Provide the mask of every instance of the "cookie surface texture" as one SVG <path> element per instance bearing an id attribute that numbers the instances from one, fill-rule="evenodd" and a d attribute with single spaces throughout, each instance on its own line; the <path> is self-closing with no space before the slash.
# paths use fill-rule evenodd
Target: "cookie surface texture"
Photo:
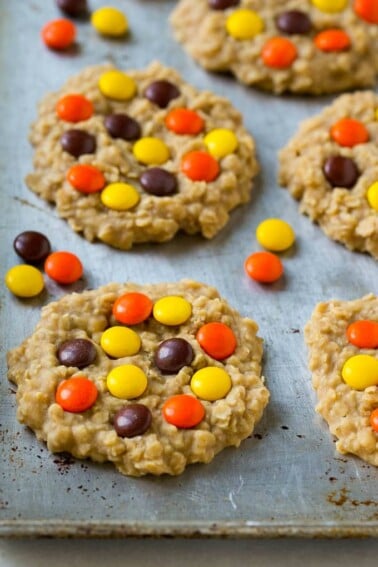
<path id="1" fill-rule="evenodd" d="M 351 453 L 373 465 L 378 466 L 378 424 L 373 416 L 377 414 L 378 402 L 378 297 L 372 294 L 353 301 L 331 301 L 318 304 L 305 328 L 305 338 L 309 351 L 309 366 L 312 373 L 313 386 L 317 393 L 318 404 L 316 409 L 328 424 L 331 432 L 337 438 L 336 449 L 342 453 Z"/>
<path id="2" fill-rule="evenodd" d="M 200 233 L 207 238 L 212 238 L 224 227 L 233 208 L 249 200 L 253 178 L 258 172 L 254 141 L 244 128 L 241 115 L 228 100 L 206 91 L 199 91 L 182 80 L 176 72 L 153 62 L 146 70 L 122 72 L 110 66 L 97 66 L 86 69 L 68 81 L 59 92 L 47 95 L 40 105 L 38 120 L 32 125 L 30 139 L 35 148 L 34 171 L 27 176 L 26 182 L 30 189 L 46 200 L 55 203 L 59 215 L 68 221 L 72 228 L 90 241 L 97 239 L 117 248 L 128 250 L 134 243 L 169 241 L 180 229 L 190 234 Z"/>
<path id="3" fill-rule="evenodd" d="M 308 216 L 321 227 L 328 237 L 343 244 L 352 250 L 367 252 L 377 259 L 378 255 L 378 94 L 367 91 L 343 95 L 337 98 L 333 104 L 326 108 L 318 115 L 303 122 L 298 131 L 288 144 L 280 153 L 280 167 L 279 180 L 300 203 L 300 211 Z"/>
<path id="4" fill-rule="evenodd" d="M 8 353 L 9 379 L 17 385 L 18 420 L 30 427 L 52 452 L 67 452 L 78 458 L 88 458 L 100 462 L 111 461 L 122 474 L 137 476 L 148 474 L 180 474 L 188 464 L 199 462 L 207 463 L 226 446 L 237 446 L 252 432 L 268 401 L 269 393 L 261 376 L 262 341 L 257 335 L 257 324 L 253 321 L 242 317 L 221 298 L 215 289 L 191 280 L 183 280 L 177 283 L 138 286 L 134 284 L 109 284 L 96 290 L 69 295 L 43 308 L 41 319 L 32 335 L 19 346 Z M 121 321 L 130 321 L 128 326 Z"/>
<path id="5" fill-rule="evenodd" d="M 234 0 L 181 0 L 170 17 L 176 38 L 196 61 L 208 70 L 232 73 L 240 82 L 274 92 L 278 94 L 287 91 L 317 95 L 371 86 L 375 83 L 378 67 L 376 54 L 378 46 L 378 14 L 374 0 L 362 7 L 360 0 Z"/>

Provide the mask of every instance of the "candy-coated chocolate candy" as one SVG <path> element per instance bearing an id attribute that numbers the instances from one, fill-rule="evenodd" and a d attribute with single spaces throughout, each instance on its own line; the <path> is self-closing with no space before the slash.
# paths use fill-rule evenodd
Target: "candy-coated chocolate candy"
<path id="1" fill-rule="evenodd" d="M 136 403 L 132 403 L 120 409 L 114 417 L 113 424 L 118 436 L 125 438 L 130 438 L 141 435 L 147 431 L 151 424 L 152 418 L 152 414 L 148 407 L 143 404 Z"/>
<path id="2" fill-rule="evenodd" d="M 49 255 L 46 259 L 44 265 L 44 269 L 46 273 L 50 278 L 59 283 L 65 285 L 75 283 L 83 274 L 83 267 L 79 258 L 73 253 L 65 251 L 57 251 Z"/>
<path id="3" fill-rule="evenodd" d="M 253 10 L 247 9 L 239 9 L 232 12 L 228 17 L 226 21 L 226 29 L 229 35 L 238 40 L 248 40 L 253 38 L 264 30 L 264 22 L 258 13 Z"/>
<path id="4" fill-rule="evenodd" d="M 349 118 L 344 118 L 334 123 L 330 131 L 331 138 L 341 146 L 348 147 L 353 147 L 359 144 L 366 143 L 369 139 L 369 133 L 363 123 L 357 120 Z"/>
<path id="5" fill-rule="evenodd" d="M 368 189 L 366 196 L 370 207 L 376 211 L 378 211 L 378 181 L 372 184 Z"/>
<path id="6" fill-rule="evenodd" d="M 81 369 L 90 365 L 95 361 L 97 354 L 96 348 L 90 340 L 81 338 L 71 339 L 63 342 L 59 347 L 57 352 L 57 356 L 60 363 L 61 364 L 68 367 L 76 367 Z"/>
<path id="7" fill-rule="evenodd" d="M 191 151 L 182 158 L 181 165 L 181 170 L 187 177 L 193 181 L 201 181 L 210 182 L 214 180 L 218 177 L 220 170 L 218 162 L 209 153 L 202 151 Z"/>
<path id="8" fill-rule="evenodd" d="M 127 141 L 133 141 L 138 139 L 141 135 L 141 130 L 140 126 L 137 121 L 132 118 L 126 114 L 119 113 L 106 116 L 104 122 L 105 127 L 112 138 L 119 138 L 123 139 Z"/>
<path id="9" fill-rule="evenodd" d="M 271 218 L 263 221 L 259 224 L 256 230 L 256 238 L 260 245 L 269 250 L 274 251 L 282 251 L 286 250 L 292 246 L 295 240 L 295 234 L 289 223 L 281 219 L 275 218 Z"/>
<path id="10" fill-rule="evenodd" d="M 289 35 L 296 35 L 294 34 L 302 35 L 307 34 L 311 31 L 312 27 L 312 23 L 309 17 L 306 13 L 299 10 L 290 10 L 282 13 L 277 17 L 276 22 L 277 27 L 280 31 Z"/>
<path id="11" fill-rule="evenodd" d="M 143 173 L 142 173 L 139 180 L 142 187 L 147 193 L 160 197 L 169 196 L 175 194 L 177 191 L 177 179 L 175 175 L 163 169 L 157 167 L 146 169 Z"/>
<path id="12" fill-rule="evenodd" d="M 124 35 L 128 29 L 128 21 L 124 13 L 115 7 L 106 6 L 98 9 L 93 12 L 91 18 L 91 23 L 98 33 L 106 36 L 117 37 Z"/>
<path id="13" fill-rule="evenodd" d="M 370 355 L 356 355 L 348 359 L 345 363 L 342 369 L 342 376 L 345 382 L 352 388 L 358 390 L 363 390 L 372 386 L 378 386 L 378 359 Z"/>
<path id="14" fill-rule="evenodd" d="M 190 395 L 180 394 L 182 395 L 171 396 L 164 404 L 162 408 L 162 413 L 165 420 L 169 423 L 181 429 L 186 429 L 194 427 L 202 421 L 205 415 L 205 409 L 202 403 L 196 398 Z"/>
<path id="15" fill-rule="evenodd" d="M 131 364 L 126 364 L 114 368 L 110 371 L 107 377 L 107 387 L 110 393 L 115 397 L 123 399 L 133 399 L 142 395 L 147 387 L 147 376 L 138 366 Z"/>
<path id="16" fill-rule="evenodd" d="M 51 250 L 51 246 L 47 237 L 42 233 L 35 231 L 25 231 L 16 236 L 13 243 L 14 250 L 26 263 L 35 264 L 43 261 L 47 257 Z"/>
<path id="17" fill-rule="evenodd" d="M 332 186 L 350 189 L 356 184 L 360 174 L 356 164 L 353 159 L 337 155 L 328 157 L 323 167 L 323 171 L 327 179 Z"/>
<path id="18" fill-rule="evenodd" d="M 82 376 L 75 376 L 60 383 L 56 392 L 56 401 L 65 411 L 73 413 L 80 413 L 86 411 L 92 407 L 95 403 L 98 395 L 98 391 L 96 385 L 86 377 Z"/>
<path id="19" fill-rule="evenodd" d="M 223 360 L 233 354 L 237 345 L 235 334 L 229 326 L 220 322 L 211 322 L 202 326 L 198 331 L 196 335 L 196 339 L 202 348 L 208 355 L 217 360 Z"/>
<path id="20" fill-rule="evenodd" d="M 231 379 L 228 373 L 224 369 L 213 366 L 213 367 L 208 366 L 199 370 L 192 376 L 190 384 L 192 391 L 200 398 L 209 401 L 215 401 L 224 398 L 230 390 L 232 385 Z"/>
<path id="21" fill-rule="evenodd" d="M 102 172 L 96 167 L 89 164 L 78 164 L 71 167 L 68 171 L 66 177 L 70 184 L 77 190 L 83 193 L 88 194 L 100 191 L 104 188 L 106 181 Z"/>
<path id="22" fill-rule="evenodd" d="M 119 297 L 113 305 L 112 313 L 116 320 L 127 325 L 135 325 L 143 322 L 149 317 L 152 311 L 153 304 L 150 298 L 144 294 L 136 292 L 129 292 Z"/>
<path id="23" fill-rule="evenodd" d="M 312 0 L 312 4 L 321 11 L 327 13 L 335 13 L 343 11 L 346 7 L 348 3 L 348 0 Z"/>
<path id="24" fill-rule="evenodd" d="M 132 99 L 136 93 L 137 87 L 135 82 L 131 77 L 119 70 L 111 70 L 102 74 L 99 80 L 99 89 L 104 96 L 111 99 L 122 101 Z"/>
<path id="25" fill-rule="evenodd" d="M 92 116 L 94 111 L 92 102 L 84 96 L 80 94 L 68 94 L 59 99 L 56 105 L 56 112 L 59 118 L 67 122 L 72 122 L 74 123 L 87 120 Z"/>
<path id="26" fill-rule="evenodd" d="M 349 35 L 343 30 L 338 29 L 334 28 L 335 29 L 328 29 L 321 32 L 314 37 L 314 42 L 318 49 L 325 52 L 336 52 L 343 51 L 349 49 L 351 45 L 351 41 Z"/>
<path id="27" fill-rule="evenodd" d="M 224 128 L 219 128 L 210 131 L 204 138 L 204 142 L 210 154 L 215 158 L 220 159 L 230 154 L 235 152 L 238 146 L 238 141 L 236 135 L 231 130 Z"/>
<path id="28" fill-rule="evenodd" d="M 270 252 L 257 252 L 250 255 L 245 261 L 244 266 L 246 272 L 250 278 L 261 283 L 272 283 L 278 280 L 282 276 L 284 269 L 280 258 Z"/>
<path id="29" fill-rule="evenodd" d="M 156 320 L 164 325 L 173 326 L 180 325 L 186 322 L 190 318 L 192 311 L 192 306 L 185 298 L 178 296 L 165 296 L 157 301 L 154 305 L 153 310 L 153 315 Z"/>
<path id="30" fill-rule="evenodd" d="M 195 135 L 201 132 L 204 127 L 204 119 L 196 112 L 186 108 L 174 108 L 165 116 L 165 124 L 168 129 L 180 135 Z"/>
<path id="31" fill-rule="evenodd" d="M 282 37 L 273 37 L 264 44 L 261 52 L 261 56 L 264 63 L 267 67 L 278 69 L 282 69 L 290 67 L 293 64 L 297 57 L 297 49 L 293 42 L 286 38 Z"/>
<path id="32" fill-rule="evenodd" d="M 168 161 L 170 154 L 168 147 L 163 141 L 157 138 L 151 137 L 145 137 L 138 140 L 134 145 L 133 149 L 133 153 L 136 159 L 140 162 L 147 165 L 160 165 Z"/>
<path id="33" fill-rule="evenodd" d="M 76 35 L 76 26 L 70 21 L 63 18 L 48 22 L 42 29 L 41 36 L 46 46 L 56 51 L 64 50 L 71 46 L 74 43 Z"/>
<path id="34" fill-rule="evenodd" d="M 378 322 L 370 320 L 359 320 L 350 324 L 347 329 L 347 337 L 349 342 L 354 345 L 360 348 L 371 349 L 378 349 Z"/>
<path id="35" fill-rule="evenodd" d="M 72 129 L 67 131 L 61 136 L 60 141 L 63 150 L 77 158 L 84 154 L 93 154 L 96 150 L 96 137 L 83 130 L 77 129 Z"/>
<path id="36" fill-rule="evenodd" d="M 85 14 L 88 10 L 87 4 L 87 0 L 57 0 L 57 5 L 61 11 L 68 15 L 72 17 L 77 17 Z"/>
<path id="37" fill-rule="evenodd" d="M 17 265 L 8 270 L 5 276 L 5 283 L 8 289 L 15 295 L 19 297 L 28 298 L 37 296 L 44 288 L 44 281 L 41 272 L 33 266 L 25 264 Z"/>
<path id="38" fill-rule="evenodd" d="M 139 352 L 141 345 L 141 340 L 138 334 L 131 329 L 121 326 L 114 326 L 105 330 L 101 336 L 100 343 L 103 350 L 110 356 L 114 358 L 119 358 L 127 356 L 133 356 Z"/>
<path id="39" fill-rule="evenodd" d="M 378 4 L 377 0 L 355 0 L 354 5 L 354 9 L 357 15 L 362 19 L 371 24 L 378 24 Z"/>
<path id="40" fill-rule="evenodd" d="M 232 7 L 236 6 L 240 4 L 240 0 L 208 0 L 209 7 L 214 10 L 225 10 L 231 7 Z"/>
<path id="41" fill-rule="evenodd" d="M 158 80 L 151 83 L 145 90 L 144 95 L 149 101 L 155 104 L 161 108 L 166 108 L 172 100 L 180 96 L 180 92 L 178 88 L 174 84 L 169 81 L 165 80 Z"/>
<path id="42" fill-rule="evenodd" d="M 181 338 L 172 338 L 164 341 L 159 345 L 154 358 L 156 366 L 164 373 L 176 373 L 184 367 L 190 365 L 194 357 L 194 353 L 190 344 L 185 340 Z"/>
<path id="43" fill-rule="evenodd" d="M 372 428 L 377 434 L 378 432 L 378 407 L 371 412 L 369 421 Z"/>
<path id="44" fill-rule="evenodd" d="M 126 183 L 118 182 L 107 185 L 101 193 L 101 202 L 107 207 L 114 210 L 122 211 L 131 209 L 139 202 L 140 198 L 138 191 L 131 185 Z"/>

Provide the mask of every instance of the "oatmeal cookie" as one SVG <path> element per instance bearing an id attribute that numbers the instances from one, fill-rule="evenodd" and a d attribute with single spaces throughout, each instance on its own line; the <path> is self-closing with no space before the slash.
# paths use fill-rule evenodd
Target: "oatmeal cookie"
<path id="1" fill-rule="evenodd" d="M 68 81 L 59 92 L 47 95 L 40 105 L 38 119 L 32 126 L 30 139 L 35 148 L 34 163 L 35 171 L 27 176 L 26 182 L 30 189 L 48 201 L 55 203 L 59 215 L 68 221 L 72 228 L 90 241 L 98 239 L 116 248 L 128 249 L 135 243 L 168 241 L 181 229 L 189 234 L 200 233 L 210 239 L 227 223 L 231 209 L 249 200 L 252 187 L 252 179 L 258 172 L 254 141 L 244 128 L 241 115 L 226 99 L 207 91 L 199 91 L 182 80 L 176 72 L 156 62 L 144 70 L 122 72 L 111 66 L 89 67 Z"/>
<path id="2" fill-rule="evenodd" d="M 309 365 L 312 372 L 313 385 L 318 397 L 317 410 L 328 423 L 332 434 L 337 437 L 336 448 L 342 453 L 352 453 L 373 465 L 378 466 L 378 297 L 372 294 L 353 301 L 331 301 L 319 304 L 316 308 L 305 328 L 305 337 L 309 350 Z"/>
<path id="3" fill-rule="evenodd" d="M 318 95 L 374 85 L 378 69 L 378 13 L 376 0 L 195 0 L 180 0 L 171 17 L 171 21 L 177 40 L 182 43 L 192 57 L 208 70 L 230 72 L 241 82 L 278 93 L 286 91 Z"/>
<path id="4" fill-rule="evenodd" d="M 280 153 L 280 167 L 279 180 L 300 203 L 300 211 L 319 224 L 327 236 L 346 245 L 349 249 L 367 252 L 377 259 L 378 255 L 378 94 L 367 91 L 342 95 L 318 115 L 303 122 L 295 136 Z"/>
<path id="5" fill-rule="evenodd" d="M 69 295 L 43 308 L 41 319 L 33 334 L 18 347 L 8 353 L 9 379 L 17 385 L 18 419 L 30 427 L 52 452 L 68 452 L 76 457 L 112 462 L 122 474 L 137 476 L 148 474 L 181 474 L 188 463 L 208 462 L 226 446 L 237 446 L 252 432 L 268 401 L 269 393 L 261 376 L 262 340 L 256 335 L 258 327 L 254 321 L 242 317 L 223 300 L 214 288 L 189 280 L 178 282 L 144 286 L 112 283 L 98 289 Z"/>

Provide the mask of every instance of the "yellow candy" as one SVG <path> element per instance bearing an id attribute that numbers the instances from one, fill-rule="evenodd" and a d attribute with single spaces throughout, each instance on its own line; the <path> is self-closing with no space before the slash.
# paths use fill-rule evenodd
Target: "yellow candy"
<path id="1" fill-rule="evenodd" d="M 256 231 L 256 237 L 260 245 L 269 250 L 274 251 L 282 251 L 291 247 L 295 240 L 295 233 L 289 224 L 281 219 L 271 218 L 272 219 L 267 219 L 259 224 Z"/>
<path id="2" fill-rule="evenodd" d="M 129 100 L 135 95 L 137 88 L 133 79 L 123 72 L 116 70 L 108 71 L 102 74 L 99 80 L 99 89 L 103 95 L 109 98 L 117 100 Z"/>
<path id="3" fill-rule="evenodd" d="M 173 326 L 182 324 L 190 318 L 192 311 L 191 304 L 185 299 L 179 296 L 166 296 L 157 301 L 154 305 L 153 310 L 153 317 L 159 322 L 166 325 Z"/>
<path id="4" fill-rule="evenodd" d="M 342 369 L 342 376 L 345 382 L 352 388 L 358 390 L 363 390 L 366 388 L 373 386 L 378 386 L 378 359 L 377 359 L 370 355 L 357 355 L 348 359 L 345 363 Z"/>
<path id="5" fill-rule="evenodd" d="M 137 190 L 132 186 L 128 184 L 119 182 L 110 184 L 101 192 L 101 200 L 104 205 L 110 209 L 122 211 L 127 210 L 135 206 L 140 201 L 140 196 Z"/>
<path id="6" fill-rule="evenodd" d="M 378 107 L 375 111 L 375 120 L 377 120 L 378 122 Z"/>
<path id="7" fill-rule="evenodd" d="M 5 283 L 9 290 L 15 295 L 21 297 L 28 298 L 36 296 L 44 289 L 44 281 L 41 272 L 35 267 L 26 264 L 22 264 L 13 267 L 5 274 Z"/>
<path id="8" fill-rule="evenodd" d="M 103 350 L 110 356 L 115 358 L 119 358 L 127 356 L 133 356 L 139 352 L 141 345 L 141 340 L 138 334 L 129 328 L 120 326 L 114 326 L 107 329 L 101 336 L 100 343 Z"/>
<path id="9" fill-rule="evenodd" d="M 238 141 L 236 136 L 231 130 L 223 128 L 211 130 L 205 137 L 204 142 L 210 154 L 214 157 L 219 159 L 224 157 L 229 154 L 233 153 L 238 147 Z"/>
<path id="10" fill-rule="evenodd" d="M 264 23 L 260 16 L 255 11 L 247 9 L 238 9 L 229 15 L 226 21 L 226 28 L 229 35 L 239 40 L 246 40 L 251 39 L 262 32 L 264 28 Z"/>
<path id="11" fill-rule="evenodd" d="M 370 186 L 367 192 L 367 199 L 369 203 L 369 204 L 374 210 L 378 211 L 378 181 L 377 181 Z"/>
<path id="12" fill-rule="evenodd" d="M 190 386 L 193 392 L 200 398 L 209 401 L 213 401 L 224 398 L 230 390 L 232 385 L 231 379 L 228 373 L 221 368 L 215 367 L 205 367 L 195 373 L 191 379 Z"/>
<path id="13" fill-rule="evenodd" d="M 125 34 L 128 28 L 128 22 L 126 16 L 119 10 L 113 7 L 102 7 L 93 12 L 91 18 L 91 22 L 98 33 L 107 36 L 117 37 Z"/>
<path id="14" fill-rule="evenodd" d="M 346 7 L 348 3 L 348 0 L 312 0 L 312 4 L 322 12 L 331 13 L 335 13 L 343 11 Z"/>
<path id="15" fill-rule="evenodd" d="M 144 372 L 138 367 L 131 364 L 119 366 L 111 370 L 107 377 L 107 387 L 111 394 L 116 397 L 122 399 L 133 399 L 142 395 L 147 387 L 147 378 Z"/>
<path id="16" fill-rule="evenodd" d="M 151 137 L 146 137 L 140 139 L 134 144 L 133 151 L 135 158 L 140 162 L 147 165 L 160 165 L 164 163 L 169 159 L 170 155 L 169 150 L 165 143 L 161 140 L 157 138 Z"/>

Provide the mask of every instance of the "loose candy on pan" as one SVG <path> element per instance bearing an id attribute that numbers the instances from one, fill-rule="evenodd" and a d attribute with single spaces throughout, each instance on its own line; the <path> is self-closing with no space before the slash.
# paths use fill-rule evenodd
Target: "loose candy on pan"
<path id="1" fill-rule="evenodd" d="M 37 264 L 45 260 L 51 251 L 51 244 L 47 237 L 43 234 L 37 231 L 24 231 L 16 236 L 13 243 L 14 250 L 27 264 Z"/>
<path id="2" fill-rule="evenodd" d="M 118 37 L 125 35 L 128 30 L 128 22 L 127 18 L 123 12 L 115 7 L 106 6 L 98 9 L 93 12 L 91 18 L 91 23 L 98 33 L 105 36 Z"/>
<path id="3" fill-rule="evenodd" d="M 44 281 L 41 272 L 36 268 L 27 264 L 21 264 L 13 267 L 8 270 L 5 276 L 5 283 L 8 289 L 15 295 L 22 298 L 29 298 L 34 297 L 40 294 L 44 288 Z"/>
<path id="4" fill-rule="evenodd" d="M 250 255 L 245 261 L 244 266 L 246 272 L 250 278 L 261 283 L 272 283 L 278 280 L 283 275 L 284 269 L 280 258 L 271 252 L 257 252 Z"/>
<path id="5" fill-rule="evenodd" d="M 281 219 L 275 218 L 269 218 L 261 222 L 256 229 L 256 238 L 260 245 L 269 250 L 278 252 L 286 250 L 294 244 L 295 238 L 295 234 L 289 223 Z"/>
<path id="6" fill-rule="evenodd" d="M 88 9 L 87 0 L 56 0 L 57 5 L 61 11 L 68 15 L 72 17 L 78 17 L 83 15 L 87 13 Z"/>
<path id="7" fill-rule="evenodd" d="M 76 27 L 71 21 L 64 19 L 59 19 L 48 22 L 42 29 L 41 34 L 42 39 L 48 48 L 59 51 L 67 49 L 74 43 L 76 35 Z"/>
<path id="8" fill-rule="evenodd" d="M 83 274 L 83 267 L 79 258 L 73 253 L 66 251 L 57 251 L 49 255 L 45 260 L 44 269 L 47 275 L 52 279 L 60 284 L 67 285 L 76 282 Z"/>

